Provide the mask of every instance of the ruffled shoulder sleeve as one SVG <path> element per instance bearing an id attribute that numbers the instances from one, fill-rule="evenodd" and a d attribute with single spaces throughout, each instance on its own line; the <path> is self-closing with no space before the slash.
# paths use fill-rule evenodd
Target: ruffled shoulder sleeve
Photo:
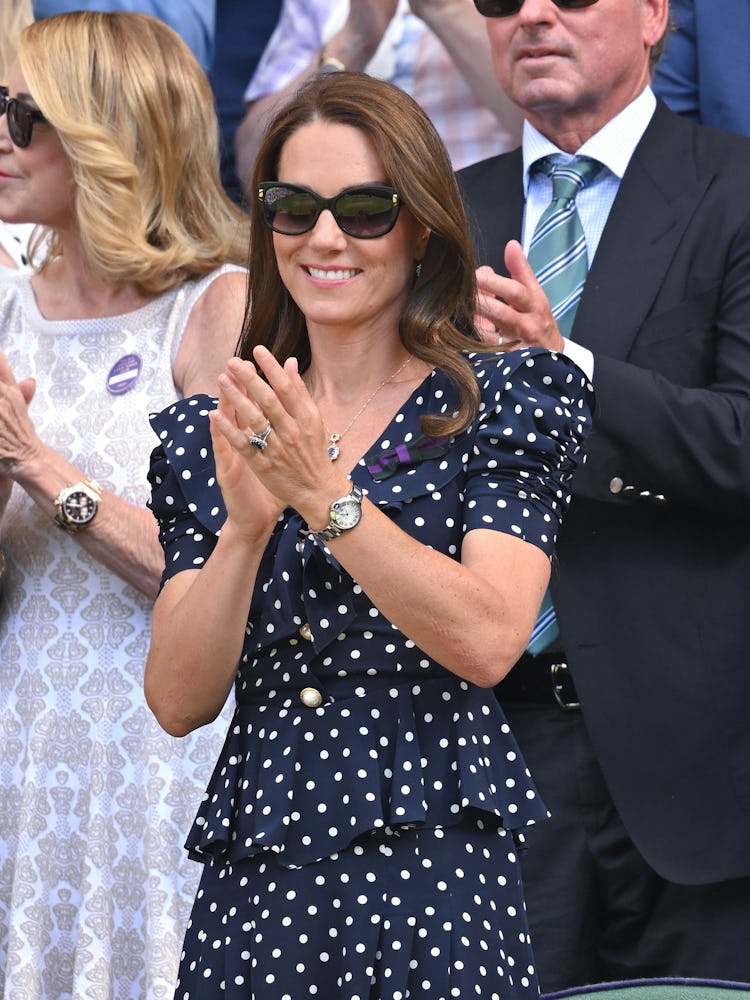
<path id="1" fill-rule="evenodd" d="M 594 402 L 593 389 L 584 373 L 566 356 L 538 348 L 491 355 L 475 355 L 471 359 L 481 392 L 480 412 L 474 428 L 468 434 L 471 444 L 467 462 L 467 488 L 464 512 L 464 532 L 482 528 L 509 532 L 541 548 L 551 556 L 561 520 L 570 500 L 570 484 L 575 471 L 584 459 L 584 442 L 590 429 Z"/>
<path id="2" fill-rule="evenodd" d="M 226 516 L 226 510 L 217 480 L 208 419 L 208 413 L 217 406 L 217 401 L 206 395 L 196 395 L 176 402 L 162 411 L 150 415 L 150 422 L 160 442 L 152 452 L 148 477 L 151 488 L 151 497 L 148 504 L 159 524 L 160 540 L 165 553 L 165 570 L 160 584 L 182 570 L 200 568 L 212 552 Z"/>

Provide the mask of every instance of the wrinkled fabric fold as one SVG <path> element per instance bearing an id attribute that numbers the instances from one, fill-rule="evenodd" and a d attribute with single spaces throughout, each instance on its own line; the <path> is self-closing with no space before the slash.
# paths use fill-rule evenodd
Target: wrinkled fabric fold
<path id="1" fill-rule="evenodd" d="M 233 862 L 272 850 L 285 867 L 302 866 L 342 850 L 368 830 L 401 826 L 450 826 L 462 821 L 468 810 L 493 814 L 510 831 L 545 818 L 547 813 L 525 770 L 518 778 L 529 783 L 523 798 L 519 798 L 516 779 L 508 786 L 507 774 L 518 769 L 518 750 L 499 706 L 483 698 L 481 689 L 449 676 L 403 685 L 390 684 L 337 697 L 335 682 L 325 686 L 326 701 L 317 709 L 305 709 L 297 695 L 270 697 L 266 703 L 237 706 L 220 763 L 212 778 L 186 845 L 196 861 L 220 855 Z"/>

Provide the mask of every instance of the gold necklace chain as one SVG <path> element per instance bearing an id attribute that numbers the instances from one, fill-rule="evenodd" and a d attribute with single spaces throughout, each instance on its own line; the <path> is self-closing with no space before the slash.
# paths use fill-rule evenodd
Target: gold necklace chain
<path id="1" fill-rule="evenodd" d="M 338 443 L 341 439 L 351 428 L 367 407 L 386 384 L 396 378 L 403 370 L 412 359 L 410 355 L 392 374 L 384 379 L 374 390 L 355 414 L 341 433 L 331 433 L 323 420 L 324 429 L 329 438 L 327 450 L 329 459 L 333 462 L 339 457 L 340 451 Z"/>

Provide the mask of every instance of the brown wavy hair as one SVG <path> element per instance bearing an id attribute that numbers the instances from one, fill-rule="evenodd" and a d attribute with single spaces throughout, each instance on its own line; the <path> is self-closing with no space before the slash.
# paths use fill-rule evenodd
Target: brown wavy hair
<path id="1" fill-rule="evenodd" d="M 466 428 L 479 410 L 479 387 L 464 352 L 491 349 L 483 347 L 474 325 L 476 291 L 474 255 L 469 227 L 449 156 L 431 121 L 416 102 L 398 87 L 361 73 L 344 72 L 317 75 L 303 86 L 270 122 L 255 163 L 250 190 L 257 193 L 259 182 L 278 179 L 278 165 L 285 142 L 301 127 L 316 120 L 352 126 L 368 137 L 384 168 L 386 182 L 397 190 L 412 216 L 431 231 L 420 274 L 410 292 L 399 326 L 401 342 L 411 354 L 446 373 L 459 389 L 459 408 L 452 416 L 422 415 L 423 432 L 434 435 L 456 434 Z M 256 197 L 251 205 L 250 291 L 238 351 L 240 357 L 249 358 L 254 346 L 264 344 L 282 364 L 290 356 L 296 356 L 302 372 L 310 365 L 310 347 L 304 315 L 284 287 L 276 263 L 271 233 L 263 222 Z"/>
<path id="2" fill-rule="evenodd" d="M 188 47 L 171 28 L 158 19 L 141 13 L 80 11 L 44 18 L 23 29 L 18 42 L 18 57 L 29 91 L 49 123 L 54 127 L 71 162 L 75 184 L 75 207 L 84 255 L 91 272 L 103 280 L 132 281 L 143 293 L 158 294 L 190 278 L 200 277 L 226 262 L 246 264 L 248 237 L 247 217 L 227 198 L 219 178 L 218 126 L 208 79 Z M 57 234 L 48 231 L 40 266 L 62 253 Z"/>

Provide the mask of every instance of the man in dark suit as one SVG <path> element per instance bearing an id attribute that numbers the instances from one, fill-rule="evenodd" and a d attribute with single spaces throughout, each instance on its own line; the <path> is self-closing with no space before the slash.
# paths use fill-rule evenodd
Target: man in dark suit
<path id="1" fill-rule="evenodd" d="M 530 923 L 543 991 L 597 981 L 648 976 L 707 977 L 750 981 L 750 656 L 746 635 L 750 610 L 750 140 L 694 126 L 656 101 L 649 86 L 651 64 L 668 22 L 668 0 L 594 0 L 574 7 L 569 0 L 474 0 L 486 17 L 498 80 L 526 117 L 522 149 L 474 165 L 459 173 L 479 251 L 480 313 L 487 336 L 566 351 L 592 370 L 598 404 L 586 464 L 576 479 L 572 506 L 562 528 L 550 586 L 561 637 L 541 654 L 523 656 L 497 693 L 553 818 L 530 831 L 523 863 Z M 588 250 L 589 271 L 571 330 L 564 339 L 524 253 L 550 192 L 550 177 L 531 168 L 539 156 L 568 161 L 571 154 L 586 154 L 604 165 L 576 199 Z"/>

